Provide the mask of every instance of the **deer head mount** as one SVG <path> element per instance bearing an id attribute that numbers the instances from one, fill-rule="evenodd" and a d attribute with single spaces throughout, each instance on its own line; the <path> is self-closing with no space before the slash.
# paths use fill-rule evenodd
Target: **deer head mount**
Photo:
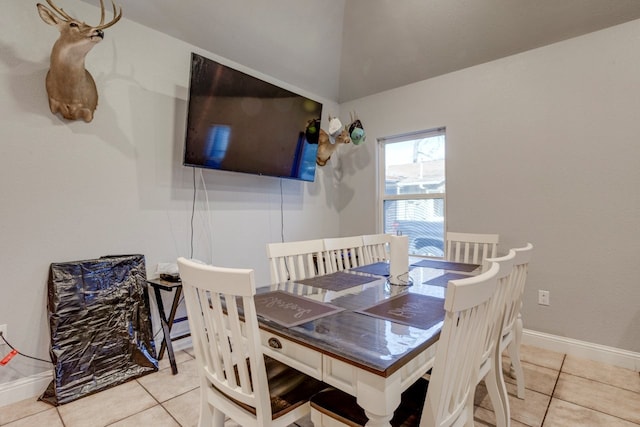
<path id="1" fill-rule="evenodd" d="M 38 2 L 37 7 L 40 16 L 47 24 L 57 27 L 61 34 L 53 46 L 50 58 L 50 68 L 46 77 L 46 89 L 48 94 L 50 110 L 54 114 L 60 113 L 65 119 L 91 121 L 98 102 L 98 93 L 93 77 L 85 68 L 85 55 L 104 38 L 103 30 L 115 24 L 122 16 L 122 8 L 118 11 L 113 0 L 113 19 L 105 24 L 105 10 L 103 0 L 100 0 L 101 10 L 101 16 L 100 23 L 96 26 L 92 26 L 70 16 L 50 0 L 46 0 L 51 9 Z"/>

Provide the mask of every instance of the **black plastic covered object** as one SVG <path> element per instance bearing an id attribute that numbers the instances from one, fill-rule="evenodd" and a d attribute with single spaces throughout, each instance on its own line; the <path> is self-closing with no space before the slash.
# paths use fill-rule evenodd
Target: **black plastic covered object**
<path id="1" fill-rule="evenodd" d="M 54 364 L 54 379 L 40 399 L 55 405 L 64 404 L 158 370 L 153 340 L 146 284 L 145 260 L 143 255 L 106 256 L 89 260 L 51 264 L 48 285 L 48 307 L 51 336 L 50 356 Z"/>

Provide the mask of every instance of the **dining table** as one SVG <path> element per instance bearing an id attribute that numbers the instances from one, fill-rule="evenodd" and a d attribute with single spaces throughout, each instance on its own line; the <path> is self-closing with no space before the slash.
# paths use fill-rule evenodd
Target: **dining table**
<path id="1" fill-rule="evenodd" d="M 406 276 L 399 284 L 392 284 L 389 279 L 389 262 L 381 262 L 315 277 L 259 287 L 254 300 L 258 314 L 262 345 L 264 354 L 280 361 L 329 385 L 355 396 L 369 419 L 368 426 L 388 426 L 403 392 L 433 366 L 436 345 L 445 318 L 444 301 L 448 281 L 476 274 L 482 269 L 479 265 L 456 263 L 435 259 L 411 259 Z"/>

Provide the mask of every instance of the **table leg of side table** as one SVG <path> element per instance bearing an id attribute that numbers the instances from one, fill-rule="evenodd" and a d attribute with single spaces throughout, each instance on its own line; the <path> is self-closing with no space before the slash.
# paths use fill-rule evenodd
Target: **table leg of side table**
<path id="1" fill-rule="evenodd" d="M 174 323 L 175 317 L 178 307 L 180 303 L 180 299 L 182 292 L 182 287 L 176 287 L 173 295 L 173 299 L 171 307 L 169 314 L 169 318 L 167 319 L 167 323 L 169 326 L 170 331 Z M 161 345 L 158 358 L 162 360 L 166 346 L 166 341 L 162 341 Z M 176 338 L 179 339 L 185 336 L 183 336 Z M 171 339 L 168 340 L 171 342 Z"/>
<path id="2" fill-rule="evenodd" d="M 177 374 L 177 367 L 174 354 L 173 349 L 171 342 L 170 333 L 171 327 L 167 320 L 161 295 L 159 287 L 154 287 L 154 292 L 161 322 L 164 338 L 161 345 L 161 349 L 159 355 L 159 359 L 161 359 L 164 351 L 164 346 L 166 345 L 167 352 L 169 356 L 170 363 L 173 375 Z"/>

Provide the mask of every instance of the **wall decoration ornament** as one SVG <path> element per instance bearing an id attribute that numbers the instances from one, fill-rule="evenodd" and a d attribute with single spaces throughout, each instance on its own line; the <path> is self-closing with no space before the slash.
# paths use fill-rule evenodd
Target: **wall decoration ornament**
<path id="1" fill-rule="evenodd" d="M 122 8 L 118 10 L 112 0 L 113 10 L 113 19 L 105 24 L 105 10 L 103 0 L 100 0 L 101 12 L 100 23 L 96 26 L 92 26 L 69 15 L 61 8 L 57 7 L 51 0 L 46 0 L 51 9 L 38 2 L 37 7 L 40 16 L 45 23 L 57 27 L 60 33 L 59 37 L 53 46 L 50 58 L 50 68 L 46 77 L 46 89 L 48 94 L 50 111 L 54 114 L 60 113 L 65 119 L 91 121 L 98 102 L 98 94 L 95 82 L 91 75 L 85 68 L 85 56 L 92 48 L 104 38 L 103 30 L 112 26 L 122 18 Z"/>
<path id="2" fill-rule="evenodd" d="M 317 165 L 324 166 L 337 149 L 340 144 L 346 144 L 351 142 L 355 145 L 358 145 L 365 141 L 366 135 L 364 128 L 356 113 L 350 113 L 351 123 L 343 128 L 342 124 L 338 118 L 329 116 L 329 126 L 328 131 L 320 130 L 317 140 L 312 141 L 307 134 L 307 139 L 312 143 L 318 143 L 318 148 L 316 160 Z M 311 127 L 311 123 L 307 125 L 307 131 Z"/>
<path id="3" fill-rule="evenodd" d="M 329 131 L 320 130 L 318 141 L 318 147 L 316 159 L 317 166 L 324 166 L 336 150 L 339 145 L 350 143 L 350 137 L 347 129 L 343 127 L 339 119 L 334 117 L 329 116 Z"/>
<path id="4" fill-rule="evenodd" d="M 350 115 L 351 119 L 351 123 L 347 127 L 349 134 L 351 140 L 354 145 L 358 145 L 366 140 L 366 134 L 363 126 L 356 113 L 353 111 Z"/>

